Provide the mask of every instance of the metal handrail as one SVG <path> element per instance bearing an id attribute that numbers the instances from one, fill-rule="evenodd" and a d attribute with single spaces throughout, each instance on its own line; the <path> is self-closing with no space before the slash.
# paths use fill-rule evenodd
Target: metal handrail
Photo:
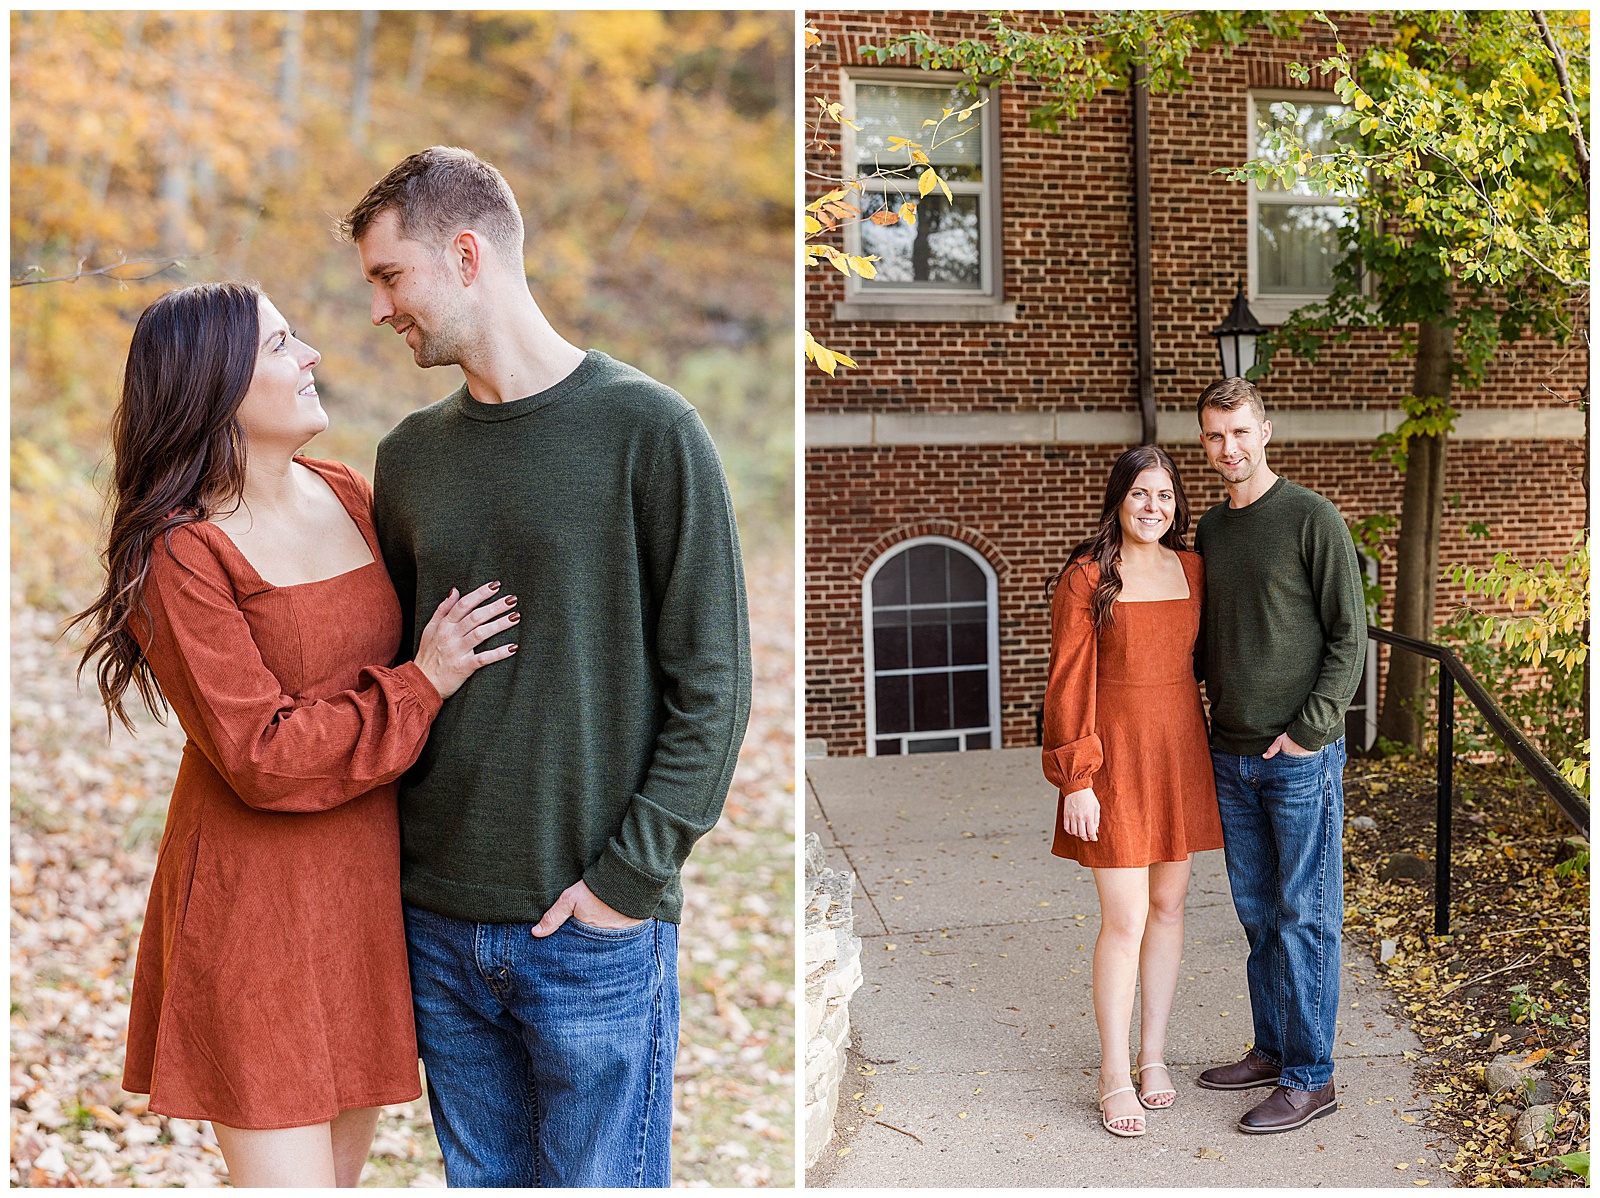
<path id="1" fill-rule="evenodd" d="M 1451 819 L 1453 791 L 1454 739 L 1454 686 L 1458 684 L 1492 729 L 1585 838 L 1589 839 L 1590 811 L 1588 802 L 1556 768 L 1514 725 L 1451 649 L 1370 625 L 1367 638 L 1440 662 L 1438 711 L 1439 717 L 1436 829 L 1435 934 L 1446 935 L 1449 925 Z"/>

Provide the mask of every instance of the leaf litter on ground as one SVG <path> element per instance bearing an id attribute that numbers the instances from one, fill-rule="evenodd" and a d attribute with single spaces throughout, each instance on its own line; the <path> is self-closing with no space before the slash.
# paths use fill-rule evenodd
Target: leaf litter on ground
<path id="1" fill-rule="evenodd" d="M 1556 869 L 1574 831 L 1545 796 L 1519 773 L 1458 760 L 1452 834 L 1450 935 L 1434 936 L 1435 773 L 1433 763 L 1399 755 L 1378 761 L 1351 761 L 1346 773 L 1346 817 L 1371 816 L 1376 827 L 1347 826 L 1345 837 L 1345 934 L 1370 943 L 1375 973 L 1392 997 L 1388 1012 L 1410 1023 L 1424 1046 L 1415 1077 L 1421 1120 L 1456 1151 L 1441 1167 L 1468 1186 L 1580 1185 L 1584 1181 L 1554 1158 L 1589 1149 L 1589 881 L 1587 868 Z M 1517 1147 L 1514 1122 L 1482 1085 L 1483 1068 L 1499 1053 L 1544 1054 L 1523 1064 L 1543 1073 L 1551 1084 L 1554 1109 L 1548 1130 L 1534 1152 Z M 1427 878 L 1379 881 L 1380 870 L 1396 852 L 1429 860 Z"/>
<path id="2" fill-rule="evenodd" d="M 11 1184 L 24 1187 L 226 1185 L 226 1171 L 209 1125 L 151 1114 L 145 1098 L 119 1088 L 139 929 L 184 736 L 143 716 L 136 737 L 116 726 L 110 736 L 90 676 L 81 690 L 73 679 L 77 653 L 57 636 L 61 613 L 16 606 L 12 613 L 11 1029 Z M 754 682 L 751 721 L 722 819 L 693 852 L 684 872 L 685 898 L 679 961 L 682 1019 L 674 1109 L 674 1185 L 792 1185 L 794 1154 L 794 666 L 792 561 L 778 552 L 751 558 L 748 571 Z M 444 1174 L 425 1099 L 384 1109 L 361 1184 L 421 1188 L 444 1186 Z"/>

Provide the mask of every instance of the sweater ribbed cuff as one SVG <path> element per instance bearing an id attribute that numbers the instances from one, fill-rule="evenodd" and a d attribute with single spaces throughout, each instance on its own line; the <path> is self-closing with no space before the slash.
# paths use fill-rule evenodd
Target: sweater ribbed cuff
<path id="1" fill-rule="evenodd" d="M 1336 741 L 1343 732 L 1342 727 L 1331 734 L 1320 731 L 1302 719 L 1297 718 L 1284 730 L 1293 742 L 1308 751 L 1317 751 Z"/>
<path id="2" fill-rule="evenodd" d="M 609 844 L 599 858 L 585 871 L 583 880 L 591 891 L 611 908 L 631 918 L 646 919 L 653 917 L 670 883 L 652 878 L 638 871 L 622 858 Z"/>

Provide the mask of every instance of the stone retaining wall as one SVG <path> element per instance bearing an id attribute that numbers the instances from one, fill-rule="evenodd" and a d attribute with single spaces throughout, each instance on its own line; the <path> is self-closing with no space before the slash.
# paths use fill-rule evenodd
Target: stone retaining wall
<path id="1" fill-rule="evenodd" d="M 824 864 L 818 835 L 809 832 L 805 838 L 805 981 L 806 1027 L 804 1120 L 805 1167 L 811 1167 L 833 1136 L 833 1125 L 849 1039 L 848 1001 L 861 983 L 860 940 L 853 932 L 852 900 L 855 881 L 854 873 L 835 871 Z"/>

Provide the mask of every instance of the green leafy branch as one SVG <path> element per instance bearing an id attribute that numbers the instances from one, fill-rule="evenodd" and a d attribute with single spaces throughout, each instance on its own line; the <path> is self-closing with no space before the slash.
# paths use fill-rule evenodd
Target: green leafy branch
<path id="1" fill-rule="evenodd" d="M 1450 570 L 1451 581 L 1462 588 L 1468 597 L 1478 595 L 1505 605 L 1515 613 L 1520 606 L 1527 614 L 1499 616 L 1475 612 L 1482 619 L 1476 634 L 1484 641 L 1497 641 L 1511 649 L 1535 668 L 1548 656 L 1569 671 L 1585 662 L 1587 655 L 1586 637 L 1579 635 L 1590 619 L 1589 580 L 1589 536 L 1585 532 L 1561 561 L 1540 561 L 1530 569 L 1504 552 L 1498 553 L 1489 567 L 1481 570 L 1463 563 Z"/>
<path id="2" fill-rule="evenodd" d="M 1476 613 L 1483 618 L 1476 635 L 1486 641 L 1499 641 L 1536 668 L 1547 656 L 1567 670 L 1575 669 L 1590 656 L 1586 638 L 1577 634 L 1589 623 L 1589 534 L 1584 533 L 1561 561 L 1540 561 L 1530 569 L 1505 552 L 1495 554 L 1493 563 L 1484 570 L 1468 565 L 1450 566 L 1450 580 L 1470 596 L 1480 595 L 1515 610 L 1525 608 L 1526 614 L 1504 616 Z"/>
<path id="3" fill-rule="evenodd" d="M 1403 473 L 1407 469 L 1409 441 L 1414 437 L 1446 435 L 1453 430 L 1455 421 L 1459 414 L 1447 401 L 1438 397 L 1418 396 L 1407 396 L 1400 401 L 1405 417 L 1395 429 L 1378 435 L 1370 459 L 1376 463 L 1387 458 L 1396 469 Z"/>
<path id="4" fill-rule="evenodd" d="M 967 74 L 972 92 L 980 86 L 1025 80 L 1041 87 L 1048 98 L 1029 115 L 1032 126 L 1056 132 L 1061 122 L 1075 120 L 1083 108 L 1103 91 L 1129 87 L 1136 66 L 1145 69 L 1146 83 L 1153 94 L 1175 93 L 1193 81 L 1186 64 L 1194 55 L 1221 45 L 1229 55 L 1255 32 L 1295 38 L 1310 15 L 1305 12 L 1258 12 L 1121 10 L 1108 12 L 1038 15 L 991 13 L 985 37 L 945 43 L 924 30 L 913 30 L 862 52 L 881 64 L 908 57 L 927 70 L 955 70 Z"/>
<path id="5" fill-rule="evenodd" d="M 1263 131 L 1260 155 L 1242 167 L 1221 169 L 1222 176 L 1258 185 L 1304 183 L 1313 194 L 1357 195 L 1389 182 L 1402 184 L 1396 233 L 1425 233 L 1445 266 L 1467 282 L 1503 287 L 1522 278 L 1530 265 L 1564 288 L 1588 287 L 1587 190 L 1578 170 L 1582 131 L 1560 84 L 1535 70 L 1526 52 L 1493 58 L 1515 31 L 1531 42 L 1532 29 L 1500 29 L 1488 20 L 1463 31 L 1450 25 L 1449 14 L 1405 14 L 1416 23 L 1397 45 L 1373 47 L 1359 60 L 1352 58 L 1328 17 L 1315 14 L 1336 38 L 1336 52 L 1315 65 L 1347 109 L 1328 126 L 1336 139 L 1326 152 L 1315 152 L 1299 134 L 1305 122 L 1293 105 L 1283 105 L 1293 123 Z M 1288 71 L 1301 85 L 1311 85 L 1312 69 L 1296 63 Z M 1481 65 L 1464 76 L 1455 50 Z M 1497 14 L 1519 24 L 1525 14 Z M 1570 38 L 1571 26 L 1556 27 Z"/>
<path id="6" fill-rule="evenodd" d="M 1455 329 L 1454 376 L 1467 386 L 1480 385 L 1499 345 L 1532 334 L 1565 342 L 1588 322 L 1587 153 L 1580 128 L 1588 106 L 1587 23 L 1582 13 L 1559 13 L 1547 39 L 1524 12 L 1396 12 L 1394 41 L 1353 58 L 1324 14 L 1316 14 L 1335 39 L 1335 53 L 1312 66 L 1292 66 L 1295 79 L 1309 86 L 1315 70 L 1348 108 L 1325 125 L 1333 145 L 1308 146 L 1304 109 L 1281 105 L 1282 125 L 1262 131 L 1258 158 L 1220 173 L 1226 178 L 1342 196 L 1354 209 L 1347 254 L 1334 266 L 1332 294 L 1300 309 L 1260 340 L 1252 380 L 1265 377 L 1279 348 L 1314 364 L 1322 345 L 1347 342 L 1357 328 L 1382 327 L 1401 332 L 1400 358 L 1415 348 L 1407 326 L 1426 320 Z M 1392 454 L 1421 429 L 1413 423 L 1383 451 Z M 1407 413 L 1408 420 L 1438 413 Z"/>

